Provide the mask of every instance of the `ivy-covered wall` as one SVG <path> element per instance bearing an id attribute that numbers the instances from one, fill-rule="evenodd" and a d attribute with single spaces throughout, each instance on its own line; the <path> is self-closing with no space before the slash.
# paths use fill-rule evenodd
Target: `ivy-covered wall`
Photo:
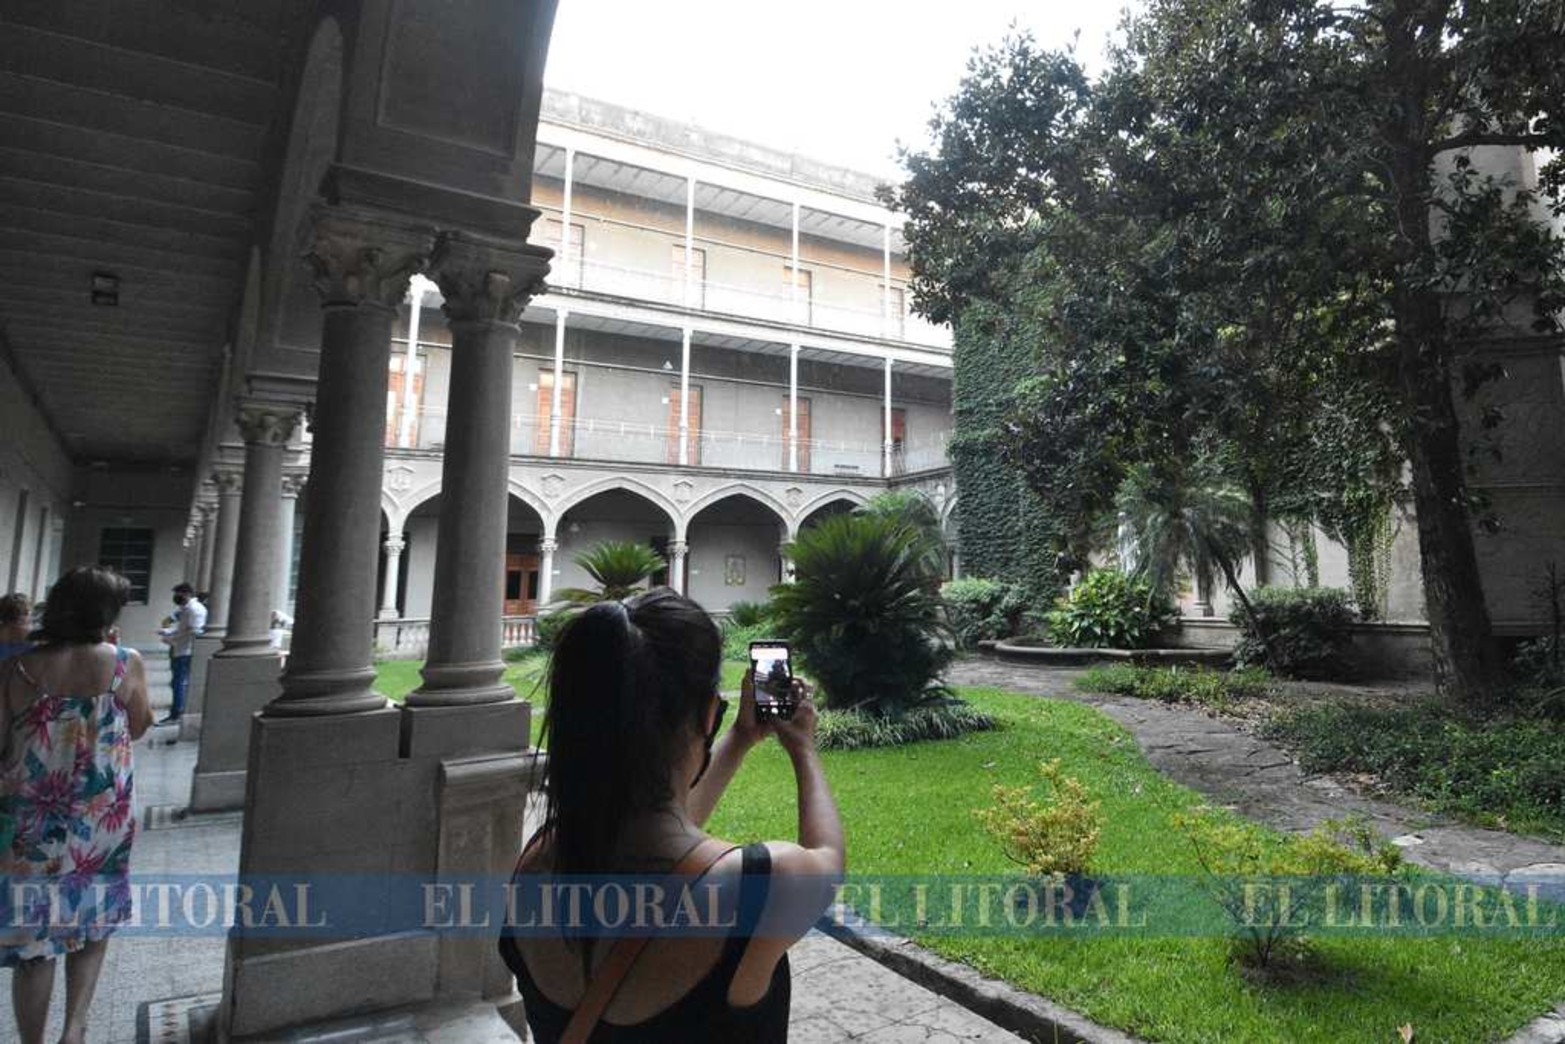
<path id="1" fill-rule="evenodd" d="M 1031 344 L 1013 334 L 1001 315 L 982 304 L 970 304 L 955 325 L 952 389 L 954 424 L 949 453 L 960 498 L 957 507 L 957 529 L 964 575 L 1018 583 L 1039 600 L 1051 600 L 1063 580 L 1056 569 L 1056 528 L 1020 475 L 1003 461 L 998 433 L 1014 405 L 1013 390 L 1018 380 L 1035 372 Z"/>

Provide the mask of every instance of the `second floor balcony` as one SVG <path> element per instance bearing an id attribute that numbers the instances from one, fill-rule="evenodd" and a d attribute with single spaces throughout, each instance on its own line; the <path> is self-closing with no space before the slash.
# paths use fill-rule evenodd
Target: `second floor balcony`
<path id="1" fill-rule="evenodd" d="M 894 441 L 889 447 L 879 440 L 798 438 L 796 448 L 787 436 L 694 427 L 686 430 L 683 440 L 677 427 L 606 417 L 563 417 L 556 437 L 548 415 L 515 412 L 511 419 L 511 452 L 513 456 L 572 459 L 840 477 L 846 479 L 891 477 L 947 467 L 949 432 L 937 430 L 918 439 Z M 385 440 L 389 451 L 442 451 L 447 417 L 444 410 L 424 406 L 411 415 L 406 426 L 394 410 Z"/>

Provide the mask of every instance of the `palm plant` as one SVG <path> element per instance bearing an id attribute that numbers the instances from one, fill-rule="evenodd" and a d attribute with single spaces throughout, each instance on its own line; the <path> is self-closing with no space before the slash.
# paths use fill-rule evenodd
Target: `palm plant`
<path id="1" fill-rule="evenodd" d="M 623 598 L 645 587 L 651 576 L 666 567 L 665 560 L 649 547 L 633 541 L 602 541 L 574 557 L 575 563 L 586 571 L 597 585 L 596 589 L 582 588 L 566 588 L 555 593 L 558 601 L 577 605 Z"/>
<path id="2" fill-rule="evenodd" d="M 1199 460 L 1186 465 L 1153 466 L 1141 464 L 1130 469 L 1116 496 L 1117 516 L 1128 526 L 1135 542 L 1135 574 L 1144 577 L 1158 595 L 1172 596 L 1180 568 L 1187 568 L 1204 584 L 1217 569 L 1259 635 L 1263 630 L 1253 607 L 1238 578 L 1238 564 L 1251 548 L 1252 507 L 1249 498 L 1239 487 L 1223 478 L 1209 463 Z"/>
<path id="3" fill-rule="evenodd" d="M 789 639 L 801 663 L 820 685 L 827 708 L 856 710 L 878 717 L 896 716 L 919 705 L 950 698 L 950 691 L 937 680 L 955 653 L 936 583 L 932 587 L 928 542 L 918 529 L 891 513 L 869 512 L 832 517 L 800 534 L 788 551 L 795 566 L 795 582 L 773 587 L 773 618 L 782 634 Z"/>
<path id="4" fill-rule="evenodd" d="M 944 530 L 938 512 L 928 498 L 918 493 L 905 490 L 895 490 L 879 494 L 857 509 L 855 514 L 887 517 L 896 520 L 914 531 L 923 545 L 922 553 L 926 560 L 927 570 L 937 585 L 944 580 L 947 550 Z"/>

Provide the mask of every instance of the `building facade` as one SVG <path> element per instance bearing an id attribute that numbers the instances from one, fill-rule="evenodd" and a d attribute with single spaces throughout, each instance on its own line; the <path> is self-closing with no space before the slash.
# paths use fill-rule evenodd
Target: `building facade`
<path id="1" fill-rule="evenodd" d="M 524 311 L 512 372 L 509 482 L 504 611 L 510 620 L 531 615 L 559 589 L 590 583 L 574 556 L 605 539 L 648 543 L 670 562 L 664 580 L 717 612 L 737 601 L 758 601 L 787 574 L 785 545 L 803 525 L 898 486 L 925 489 L 947 517 L 956 500 L 945 449 L 950 430 L 950 333 L 908 313 L 907 269 L 896 216 L 875 202 L 873 179 L 577 96 L 546 91 L 534 167 L 533 201 L 542 214 L 531 239 L 556 251 L 548 286 Z M 379 639 L 386 652 L 418 652 L 431 609 L 452 363 L 451 332 L 438 314 L 442 298 L 434 282 L 416 277 L 396 323 L 388 384 Z M 523 640 L 526 631 L 508 626 L 508 640 Z"/>

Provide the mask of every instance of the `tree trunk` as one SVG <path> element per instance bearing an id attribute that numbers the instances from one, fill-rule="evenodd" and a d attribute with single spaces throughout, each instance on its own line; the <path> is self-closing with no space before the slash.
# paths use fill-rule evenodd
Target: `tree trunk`
<path id="1" fill-rule="evenodd" d="M 1439 327 L 1439 302 L 1428 291 L 1399 295 L 1396 311 L 1403 389 L 1416 417 L 1408 447 L 1420 549 L 1421 570 L 1437 684 L 1443 692 L 1469 704 L 1488 704 L 1497 697 L 1502 680 L 1502 663 L 1492 640 L 1491 621 L 1482 586 L 1468 508 L 1463 455 L 1442 331 Z"/>
<path id="2" fill-rule="evenodd" d="M 1399 104 L 1388 115 L 1384 134 L 1390 179 L 1391 199 L 1397 221 L 1399 258 L 1391 300 L 1398 354 L 1398 379 L 1408 420 L 1405 450 L 1409 458 L 1420 543 L 1422 575 L 1437 685 L 1443 693 L 1473 705 L 1491 702 L 1501 689 L 1502 663 L 1492 640 L 1490 615 L 1484 598 L 1469 515 L 1462 448 L 1451 382 L 1451 350 L 1438 290 L 1417 283 L 1438 270 L 1430 224 L 1433 173 L 1427 150 L 1433 134 L 1440 130 L 1444 116 L 1430 117 L 1430 101 L 1447 86 L 1434 80 L 1438 68 L 1421 53 L 1417 35 L 1442 29 L 1449 2 L 1426 6 L 1403 0 L 1384 23 L 1389 76 L 1402 89 Z"/>
<path id="3" fill-rule="evenodd" d="M 1252 550 L 1254 583 L 1257 587 L 1269 584 L 1271 580 L 1270 564 L 1270 544 L 1268 530 L 1268 512 L 1267 501 L 1264 489 L 1257 483 L 1253 483 L 1251 489 L 1250 541 Z"/>

